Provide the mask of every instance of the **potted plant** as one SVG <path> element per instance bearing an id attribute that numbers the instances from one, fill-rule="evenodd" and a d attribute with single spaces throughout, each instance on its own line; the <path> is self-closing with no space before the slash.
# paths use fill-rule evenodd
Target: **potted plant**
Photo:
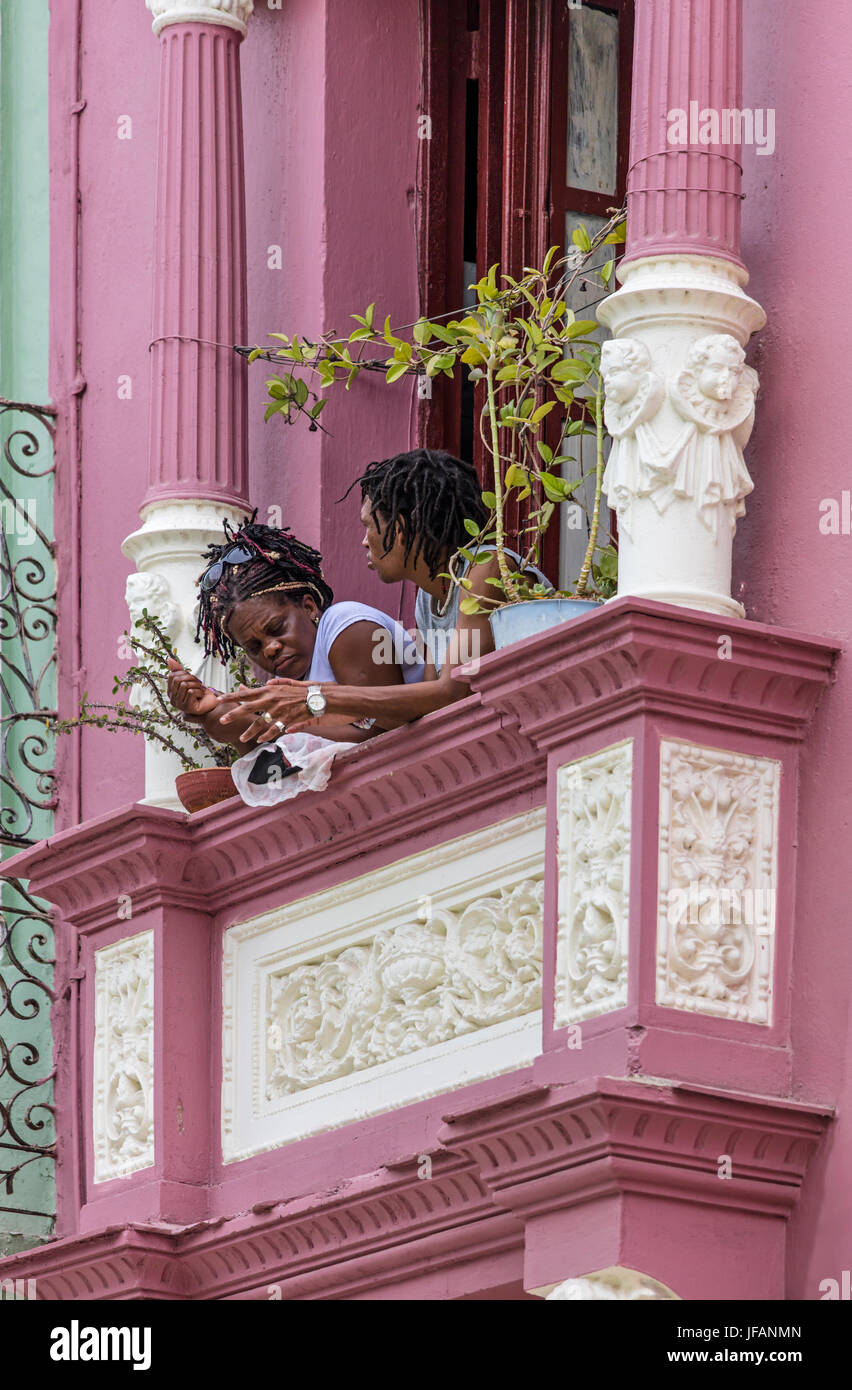
<path id="1" fill-rule="evenodd" d="M 143 735 L 176 755 L 185 769 L 175 778 L 177 795 L 188 813 L 199 810 L 238 795 L 229 769 L 239 755 L 239 750 L 232 746 L 215 742 L 200 725 L 188 720 L 170 704 L 167 692 L 168 658 L 177 656 L 158 621 L 145 608 L 133 627 L 142 631 L 140 635 L 124 634 L 126 643 L 137 659 L 124 675 L 113 677 L 113 693 L 126 692 L 128 698 L 113 704 L 90 702 L 86 691 L 83 695 L 78 716 L 72 719 L 48 721 L 49 726 L 62 735 L 77 727 L 94 727 Z M 232 663 L 235 682 L 251 683 L 241 663 Z M 204 754 L 205 758 L 194 756 L 190 748 Z"/>
<path id="2" fill-rule="evenodd" d="M 281 345 L 271 349 L 253 348 L 248 354 L 250 362 L 259 357 L 288 368 L 268 380 L 267 420 L 278 414 L 289 424 L 304 416 L 311 430 L 324 428 L 320 418 L 328 399 L 318 394 L 343 379 L 347 390 L 362 371 L 381 371 L 389 384 L 412 374 L 453 377 L 463 369 L 482 387 L 479 427 L 494 484 L 481 495 L 490 513 L 484 525 L 466 521 L 470 539 L 450 560 L 448 578 L 463 590 L 471 588 L 470 578 L 456 573 L 459 556 L 471 566 L 491 559 L 486 544 L 496 550 L 500 577 L 488 581 L 495 591 L 489 600 L 461 594 L 461 608 L 468 613 L 488 610 L 497 647 L 597 607 L 616 591 L 617 553 L 611 537 L 603 537 L 601 502 L 606 438 L 600 344 L 592 337 L 599 325 L 593 320 L 577 317 L 568 304 L 577 281 L 608 288 L 614 262 L 611 257 L 593 264 L 602 248 L 624 240 L 625 214 L 621 209 L 591 238 L 582 225 L 574 231 L 572 250 L 559 260 L 553 247 L 540 269 L 525 269 L 521 280 L 499 275 L 496 264 L 474 287 L 477 302 L 448 321 L 420 319 L 405 331 L 376 327 L 375 304 L 352 316 L 358 326 L 344 339 L 328 333 L 315 340 L 270 333 Z M 559 504 L 569 501 L 585 515 L 588 542 L 574 585 L 559 592 L 525 579 L 507 563 L 507 509 L 510 502 L 527 504 L 517 548 L 526 566 L 538 564 L 542 538 Z M 593 461 L 588 465 L 583 458 L 583 440 L 591 440 Z M 383 347 L 384 358 L 364 357 L 367 347 Z M 548 417 L 561 407 L 560 428 L 554 431 Z M 587 479 L 593 478 L 591 506 L 585 500 Z"/>

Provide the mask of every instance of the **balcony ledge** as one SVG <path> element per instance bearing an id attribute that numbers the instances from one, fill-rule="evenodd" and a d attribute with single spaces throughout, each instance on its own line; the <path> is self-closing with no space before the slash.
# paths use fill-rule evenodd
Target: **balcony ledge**
<path id="1" fill-rule="evenodd" d="M 401 853 L 434 845 L 463 829 L 472 831 L 544 803 L 548 752 L 647 714 L 685 721 L 691 733 L 740 734 L 744 728 L 777 743 L 801 743 L 821 692 L 830 683 L 838 649 L 831 642 L 784 630 L 631 598 L 610 600 L 603 608 L 483 658 L 476 669 L 460 668 L 475 692 L 458 703 L 341 755 L 324 792 L 304 794 L 280 807 L 247 807 L 236 799 L 191 816 L 137 803 L 68 829 L 6 861 L 2 874 L 19 877 L 87 930 L 113 920 L 116 896 L 131 893 L 141 908 L 169 902 L 227 914 L 237 900 L 242 909 L 273 891 L 285 895 L 314 877 L 342 877 L 386 864 Z M 720 657 L 721 638 L 730 639 L 730 656 Z"/>

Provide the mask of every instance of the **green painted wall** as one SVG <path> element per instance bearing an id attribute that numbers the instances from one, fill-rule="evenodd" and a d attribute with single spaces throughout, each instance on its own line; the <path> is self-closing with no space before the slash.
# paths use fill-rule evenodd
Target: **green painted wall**
<path id="1" fill-rule="evenodd" d="M 48 402 L 49 263 L 48 49 L 49 0 L 0 0 L 0 397 L 42 405 Z M 23 478 L 0 456 L 0 479 L 23 504 L 23 517 L 3 498 L 4 567 L 9 561 L 36 601 L 28 625 L 32 631 L 42 613 L 37 602 L 55 590 L 52 560 L 39 545 L 26 519 L 33 519 L 47 536 L 53 535 L 51 480 Z M 0 1134 L 0 1255 L 33 1244 L 50 1234 L 55 1203 L 52 1164 L 41 1157 L 21 1168 L 11 1185 L 5 1176 L 27 1155 L 15 1154 L 7 1134 Z M 16 1007 L 0 1010 L 0 1038 L 12 1055 L 17 1072 L 31 1082 L 50 1070 L 51 1047 L 46 996 L 16 970 L 7 951 L 0 951 L 0 973 Z M 10 629 L 6 611 L 0 634 L 0 718 L 33 707 L 24 687 L 14 678 L 13 665 L 29 664 L 34 674 L 47 667 L 37 703 L 46 708 L 55 706 L 51 631 L 26 641 L 1 636 Z M 45 732 L 39 721 L 28 722 L 6 741 L 0 797 L 4 826 L 21 830 L 21 801 L 8 786 L 9 778 L 35 791 L 37 774 L 22 763 L 21 744 L 25 736 Z M 51 463 L 50 441 L 43 427 L 24 414 L 0 414 L 0 448 L 10 447 L 23 465 L 41 472 Z M 23 901 L 7 886 L 0 901 L 7 921 L 16 920 L 11 945 L 33 979 L 49 983 L 49 969 L 34 958 L 51 952 L 36 941 L 42 926 L 37 917 L 18 915 Z M 50 1099 L 50 1086 L 26 1093 L 12 1111 L 19 1128 L 24 1129 L 24 1112 L 35 1103 Z M 28 761 L 40 769 L 52 767 L 52 751 L 27 743 Z M 9 441 L 13 430 L 27 428 L 37 436 L 39 453 L 29 460 L 21 452 L 28 442 L 22 437 Z M 43 838 L 53 828 L 49 811 L 37 811 L 30 832 L 33 839 Z M 22 1086 L 9 1078 L 8 1062 L 0 1078 L 0 1102 L 7 1103 Z M 43 1142 L 51 1138 L 48 1112 L 36 1109 L 31 1115 L 47 1127 L 33 1135 Z M 39 1050 L 38 1064 L 28 1065 L 31 1046 Z M 46 568 L 43 580 L 29 561 Z M 3 595 L 8 591 L 8 577 L 3 574 Z M 37 1001 L 37 1010 L 25 1003 L 28 997 Z M 4 846 L 3 859 L 16 851 Z"/>

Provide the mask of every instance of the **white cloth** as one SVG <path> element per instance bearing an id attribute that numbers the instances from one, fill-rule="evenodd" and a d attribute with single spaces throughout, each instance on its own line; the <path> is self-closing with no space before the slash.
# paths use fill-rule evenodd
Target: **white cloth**
<path id="1" fill-rule="evenodd" d="M 336 639 L 346 628 L 358 622 L 368 622 L 387 631 L 393 640 L 377 646 L 374 656 L 378 665 L 386 659 L 385 647 L 391 647 L 391 657 L 401 665 L 404 683 L 413 683 L 423 680 L 425 668 L 414 641 L 401 624 L 383 612 L 367 605 L 352 601 L 343 601 L 332 605 L 323 612 L 318 625 L 312 662 L 307 678 L 310 683 L 333 682 L 336 678 L 329 662 L 329 654 Z"/>
<path id="2" fill-rule="evenodd" d="M 332 764 L 336 755 L 358 745 L 348 742 L 335 742 L 308 732 L 281 735 L 277 740 L 263 743 L 240 758 L 231 766 L 233 780 L 243 801 L 250 805 L 273 805 L 293 798 L 303 791 L 321 791 L 326 787 L 331 777 Z M 250 783 L 249 776 L 260 754 L 276 748 L 280 749 L 285 763 L 301 768 L 298 774 L 284 777 L 274 766 L 270 767 L 267 780 L 260 783 Z"/>

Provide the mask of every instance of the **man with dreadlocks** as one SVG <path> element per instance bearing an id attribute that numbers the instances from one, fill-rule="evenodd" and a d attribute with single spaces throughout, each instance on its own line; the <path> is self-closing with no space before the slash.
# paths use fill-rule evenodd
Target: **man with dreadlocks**
<path id="1" fill-rule="evenodd" d="M 225 542 L 207 548 L 207 566 L 199 579 L 199 613 L 196 637 L 203 636 L 205 653 L 229 662 L 239 647 L 254 665 L 272 676 L 305 680 L 311 690 L 340 681 L 348 686 L 379 685 L 386 688 L 421 679 L 424 670 L 402 625 L 377 609 L 354 602 L 333 603 L 333 593 L 322 574 L 320 554 L 287 532 L 255 523 L 256 512 L 234 533 L 225 522 Z M 249 707 L 203 685 L 197 677 L 170 660 L 169 695 L 172 703 L 189 718 L 200 721 L 210 736 L 246 751 L 285 732 L 268 684 L 253 691 L 255 702 Z M 323 737 L 357 742 L 380 730 L 374 721 L 363 721 L 360 729 L 342 719 L 323 728 Z M 391 637 L 400 651 L 401 661 L 377 667 L 372 658 L 378 639 Z"/>
<path id="2" fill-rule="evenodd" d="M 452 678 L 452 668 L 493 651 L 493 638 L 486 613 L 466 614 L 460 611 L 458 586 L 445 577 L 451 557 L 469 539 L 465 519 L 482 526 L 488 517 L 475 468 L 443 451 L 417 449 L 370 465 L 352 485 L 360 484 L 362 496 L 361 520 L 368 566 L 387 584 L 410 579 L 417 587 L 415 618 L 426 658 L 424 680 L 407 684 L 365 681 L 357 688 L 342 681 L 321 691 L 321 700 L 311 703 L 304 685 L 283 675 L 271 682 L 278 694 L 274 714 L 293 732 L 310 730 L 325 733 L 331 719 L 369 717 L 382 729 L 394 728 L 469 695 L 468 685 Z M 494 598 L 488 581 L 499 576 L 497 557 L 471 568 L 469 595 Z M 528 567 L 525 576 L 548 586 L 547 578 L 535 567 Z M 521 558 L 513 551 L 505 551 L 513 570 L 520 566 Z M 248 705 L 263 698 L 244 691 L 237 695 Z M 468 563 L 464 562 L 455 570 L 458 578 L 467 578 Z M 377 656 L 374 672 L 383 669 Z"/>

